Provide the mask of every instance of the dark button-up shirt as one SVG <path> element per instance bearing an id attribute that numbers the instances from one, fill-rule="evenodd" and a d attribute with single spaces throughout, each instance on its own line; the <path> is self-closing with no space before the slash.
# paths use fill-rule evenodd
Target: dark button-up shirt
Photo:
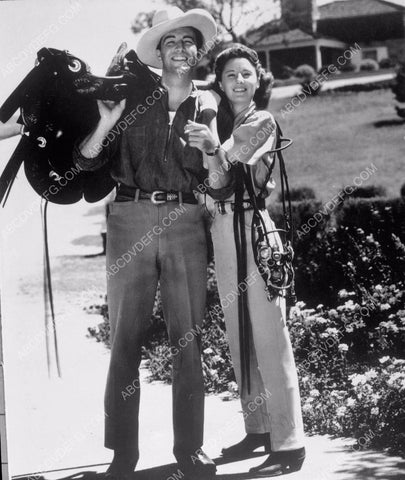
<path id="1" fill-rule="evenodd" d="M 204 123 L 208 123 L 215 116 L 217 107 L 214 99 L 209 92 L 203 92 L 193 88 L 192 93 L 180 104 L 171 125 L 168 110 L 168 91 L 160 85 L 142 104 L 136 104 L 128 97 L 126 108 L 121 118 L 107 136 L 102 143 L 103 148 L 97 156 L 90 159 L 83 156 L 77 147 L 74 152 L 74 161 L 84 170 L 95 170 L 111 160 L 111 175 L 117 183 L 151 192 L 156 190 L 189 192 L 200 191 L 207 177 L 207 171 L 203 165 L 202 154 L 198 149 L 189 146 L 184 128 L 188 120 Z M 229 195 L 228 188 L 207 190 L 213 197 L 220 199 Z"/>

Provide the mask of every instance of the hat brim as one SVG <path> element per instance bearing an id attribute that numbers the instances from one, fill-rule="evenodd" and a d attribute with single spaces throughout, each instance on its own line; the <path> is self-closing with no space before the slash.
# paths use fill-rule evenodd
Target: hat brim
<path id="1" fill-rule="evenodd" d="M 166 21 L 151 28 L 141 35 L 139 39 L 136 51 L 141 61 L 149 66 L 162 69 L 162 63 L 155 53 L 160 40 L 166 33 L 181 27 L 192 27 L 200 31 L 203 37 L 203 43 L 206 44 L 209 40 L 213 41 L 217 33 L 217 29 L 215 21 L 209 13 L 202 9 L 193 9 L 192 11 L 184 13 L 184 15 L 174 19 Z"/>

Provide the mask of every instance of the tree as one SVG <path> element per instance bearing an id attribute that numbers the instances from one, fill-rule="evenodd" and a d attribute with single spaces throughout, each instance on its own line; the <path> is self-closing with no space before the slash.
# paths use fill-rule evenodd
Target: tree
<path id="1" fill-rule="evenodd" d="M 259 6 L 252 7 L 248 5 L 252 3 L 248 0 L 167 0 L 168 4 L 176 6 L 185 11 L 195 8 L 202 8 L 209 11 L 216 21 L 219 27 L 220 33 L 224 37 L 229 34 L 233 42 L 247 43 L 243 35 L 238 35 L 235 30 L 247 14 L 258 12 Z M 140 12 L 137 16 L 132 24 L 132 29 L 134 33 L 138 33 L 145 28 L 151 26 L 151 21 L 154 12 Z"/>

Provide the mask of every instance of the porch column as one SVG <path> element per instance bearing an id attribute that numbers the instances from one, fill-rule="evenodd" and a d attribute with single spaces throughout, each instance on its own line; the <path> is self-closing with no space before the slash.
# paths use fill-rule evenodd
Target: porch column
<path id="1" fill-rule="evenodd" d="M 315 49 L 315 65 L 316 71 L 319 71 L 321 69 L 322 65 L 322 57 L 320 45 L 317 42 L 314 47 Z"/>

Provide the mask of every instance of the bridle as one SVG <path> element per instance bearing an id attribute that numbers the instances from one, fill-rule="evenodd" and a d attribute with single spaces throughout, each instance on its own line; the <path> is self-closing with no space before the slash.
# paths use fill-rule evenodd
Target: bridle
<path id="1" fill-rule="evenodd" d="M 247 274 L 247 246 L 246 242 L 244 196 L 246 190 L 249 196 L 250 205 L 253 210 L 251 233 L 253 256 L 259 273 L 264 282 L 267 298 L 270 302 L 279 297 L 285 298 L 290 305 L 296 303 L 293 263 L 294 252 L 292 247 L 293 241 L 292 212 L 288 179 L 284 160 L 282 152 L 292 144 L 292 139 L 283 138 L 281 128 L 276 121 L 276 144 L 274 149 L 267 152 L 269 154 L 275 154 L 278 160 L 280 173 L 281 199 L 283 211 L 283 227 L 269 230 L 262 214 L 265 204 L 263 196 L 255 194 L 252 181 L 251 166 L 240 163 L 236 164 L 236 178 L 234 216 L 233 222 L 235 243 L 237 256 L 237 267 L 238 285 L 246 280 Z M 250 394 L 250 344 L 251 328 L 247 288 L 239 293 L 238 302 L 238 312 L 242 381 L 242 390 L 246 388 Z M 280 234 L 281 248 L 277 245 L 271 245 L 269 237 L 273 234 Z M 268 182 L 272 174 L 276 162 L 274 158 L 268 172 L 264 186 Z"/>

